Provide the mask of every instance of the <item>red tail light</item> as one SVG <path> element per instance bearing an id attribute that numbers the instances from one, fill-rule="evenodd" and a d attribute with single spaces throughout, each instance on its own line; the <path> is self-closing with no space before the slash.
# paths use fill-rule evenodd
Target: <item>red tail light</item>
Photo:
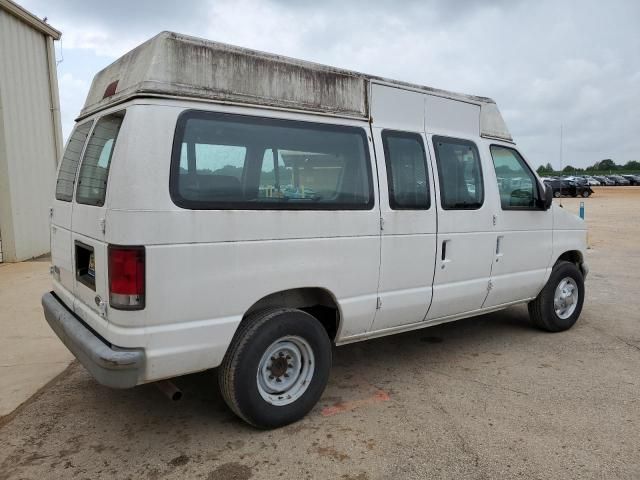
<path id="1" fill-rule="evenodd" d="M 110 306 L 116 309 L 129 310 L 139 310 L 145 308 L 145 251 L 144 247 L 126 247 L 109 245 L 108 250 L 109 272 L 109 290 Z"/>

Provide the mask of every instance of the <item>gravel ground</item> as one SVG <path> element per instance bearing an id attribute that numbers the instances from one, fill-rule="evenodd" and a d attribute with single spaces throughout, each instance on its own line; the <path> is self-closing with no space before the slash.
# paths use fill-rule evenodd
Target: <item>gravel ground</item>
<path id="1" fill-rule="evenodd" d="M 348 480 L 449 478 L 462 479 L 531 478 L 549 479 L 606 478 L 640 479 L 640 313 L 635 301 L 640 283 L 640 187 L 603 187 L 585 201 L 591 247 L 587 258 L 591 269 L 582 317 L 572 330 L 556 335 L 530 328 L 525 307 L 515 307 L 498 313 L 335 349 L 331 381 L 319 405 L 302 421 L 276 431 L 256 431 L 232 416 L 217 392 L 213 372 L 184 377 L 175 381 L 186 393 L 182 402 L 171 403 L 152 385 L 120 392 L 97 385 L 80 365 L 74 364 L 13 414 L 0 420 L 0 478 L 143 478 L 195 478 L 229 480 L 274 478 L 327 478 Z M 577 212 L 579 199 L 563 199 L 564 208 Z"/>

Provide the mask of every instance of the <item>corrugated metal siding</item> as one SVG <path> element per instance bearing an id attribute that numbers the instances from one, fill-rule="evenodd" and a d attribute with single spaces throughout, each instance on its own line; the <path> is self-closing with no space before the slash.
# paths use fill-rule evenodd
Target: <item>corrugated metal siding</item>
<path id="1" fill-rule="evenodd" d="M 48 212 L 52 197 L 55 178 L 56 152 L 52 119 L 46 36 L 0 9 L 0 76 L 1 114 L 0 127 L 5 131 L 0 133 L 4 138 L 4 156 L 0 149 L 0 173 L 5 173 L 10 182 L 0 182 L 0 203 L 4 204 L 0 212 L 5 261 L 16 261 L 40 255 L 49 251 Z M 11 217 L 6 219 L 8 203 Z"/>

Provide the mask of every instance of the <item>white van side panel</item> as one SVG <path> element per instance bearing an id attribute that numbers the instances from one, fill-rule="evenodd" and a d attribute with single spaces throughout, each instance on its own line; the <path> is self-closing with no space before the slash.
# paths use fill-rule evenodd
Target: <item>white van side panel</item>
<path id="1" fill-rule="evenodd" d="M 144 382 L 218 366 L 242 317 L 253 304 L 270 294 L 289 289 L 311 287 L 324 289 L 335 298 L 343 320 L 337 339 L 364 333 L 371 327 L 376 309 L 380 252 L 380 231 L 377 187 L 375 191 L 375 207 L 371 210 L 334 211 L 222 210 L 189 210 L 175 206 L 169 195 L 169 170 L 176 120 L 185 107 L 330 123 L 361 126 L 370 138 L 367 123 L 271 111 L 185 102 L 176 106 L 134 105 L 127 108 L 127 123 L 138 127 L 121 131 L 119 157 L 113 159 L 109 179 L 109 206 L 105 236 L 107 244 L 144 245 L 146 249 L 146 308 L 136 312 L 108 309 L 109 341 L 123 347 L 144 347 L 147 360 Z M 376 167 L 370 142 L 371 171 L 376 185 Z M 135 141 L 125 140 L 130 135 L 136 135 Z"/>
<path id="2" fill-rule="evenodd" d="M 466 136 L 478 137 L 480 132 L 480 114 L 481 110 L 480 106 L 475 104 L 438 97 L 430 95 L 426 95 L 425 111 L 424 113 L 426 120 L 426 129 L 427 133 L 437 133 L 442 135 L 458 137 L 461 135 Z"/>
<path id="3" fill-rule="evenodd" d="M 424 132 L 424 104 L 425 94 L 390 86 L 371 83 L 371 121 L 374 126 L 413 132 Z"/>

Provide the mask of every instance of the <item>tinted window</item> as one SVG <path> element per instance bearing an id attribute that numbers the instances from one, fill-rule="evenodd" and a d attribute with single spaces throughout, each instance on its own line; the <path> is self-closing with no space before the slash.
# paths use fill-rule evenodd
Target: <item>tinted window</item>
<path id="1" fill-rule="evenodd" d="M 395 209 L 428 209 L 430 205 L 426 159 L 422 138 L 417 134 L 401 132 L 384 131 L 382 135 L 387 171 L 390 208 Z"/>
<path id="2" fill-rule="evenodd" d="M 179 206 L 197 209 L 366 209 L 373 207 L 373 194 L 366 134 L 359 128 L 290 121 L 208 112 L 190 112 L 183 114 L 179 119 L 175 138 L 171 182 L 171 196 Z"/>
<path id="3" fill-rule="evenodd" d="M 58 174 L 56 186 L 56 200 L 71 201 L 73 193 L 77 170 L 81 154 L 88 134 L 92 125 L 92 121 L 76 126 L 67 144 Z"/>
<path id="4" fill-rule="evenodd" d="M 494 145 L 490 148 L 496 173 L 501 201 L 501 205 L 503 209 L 529 209 L 536 208 L 537 186 L 537 180 L 517 151 L 506 147 Z"/>
<path id="5" fill-rule="evenodd" d="M 80 169 L 76 199 L 77 203 L 99 206 L 104 204 L 109 169 L 110 163 L 118 133 L 124 116 L 124 111 L 100 117 L 92 132 L 85 151 Z"/>
<path id="6" fill-rule="evenodd" d="M 439 174 L 439 179 L 442 208 L 447 209 L 477 209 L 482 206 L 484 198 L 483 181 L 480 158 L 475 143 L 465 140 L 433 136 L 433 140 Z"/>

